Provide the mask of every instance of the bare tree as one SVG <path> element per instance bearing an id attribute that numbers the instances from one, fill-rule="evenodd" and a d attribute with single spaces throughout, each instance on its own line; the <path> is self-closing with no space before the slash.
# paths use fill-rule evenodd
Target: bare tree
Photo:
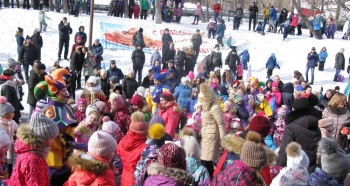
<path id="1" fill-rule="evenodd" d="M 63 13 L 68 13 L 69 11 L 69 4 L 68 0 L 62 0 L 63 9 Z"/>
<path id="2" fill-rule="evenodd" d="M 53 0 L 49 0 L 49 3 L 50 11 L 54 11 L 54 5 Z"/>
<path id="3" fill-rule="evenodd" d="M 156 10 L 155 17 L 155 23 L 157 24 L 161 24 L 162 22 L 161 6 L 161 0 L 156 0 L 155 3 L 155 12 Z"/>
<path id="4" fill-rule="evenodd" d="M 128 18 L 129 16 L 129 1 L 128 0 L 124 0 L 124 6 L 125 4 L 124 13 L 124 18 Z"/>
<path id="5" fill-rule="evenodd" d="M 206 0 L 206 21 L 209 22 L 209 0 Z"/>
<path id="6" fill-rule="evenodd" d="M 314 36 L 315 34 L 315 32 L 312 25 L 311 24 L 311 23 L 302 13 L 300 4 L 300 0 L 295 0 L 292 1 L 294 6 L 298 13 L 299 17 L 300 18 L 302 19 L 307 27 Z M 313 13 L 313 8 L 311 8 L 306 14 L 306 15 L 310 15 L 308 14 L 312 11 Z M 299 1 L 299 3 L 297 2 L 298 1 Z"/>

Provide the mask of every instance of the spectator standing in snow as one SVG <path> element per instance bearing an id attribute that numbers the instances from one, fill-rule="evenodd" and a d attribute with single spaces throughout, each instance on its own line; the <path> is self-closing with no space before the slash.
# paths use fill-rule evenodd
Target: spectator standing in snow
<path id="1" fill-rule="evenodd" d="M 138 3 L 139 2 L 135 2 L 135 5 L 133 7 L 134 15 L 134 19 L 139 19 L 140 11 L 140 7 Z"/>
<path id="2" fill-rule="evenodd" d="M 263 28 L 265 32 L 265 28 L 268 23 L 269 25 L 269 18 L 271 3 L 270 3 L 264 8 L 263 13 L 263 18 L 264 22 L 263 23 Z M 270 29 L 271 28 L 267 29 L 270 30 Z"/>
<path id="3" fill-rule="evenodd" d="M 243 9 L 242 9 L 240 4 L 239 3 L 238 7 L 235 12 L 234 21 L 233 28 L 234 30 L 238 30 L 239 28 L 243 13 Z"/>
<path id="4" fill-rule="evenodd" d="M 340 71 L 345 69 L 345 58 L 343 52 L 344 54 L 344 48 L 341 48 L 339 52 L 336 54 L 335 59 L 335 63 L 334 67 L 336 70 L 336 71 L 333 81 L 335 81 L 335 83 L 338 79 L 338 77 L 340 73 Z"/>
<path id="5" fill-rule="evenodd" d="M 145 19 L 146 21 L 147 17 L 147 12 L 149 8 L 149 4 L 148 0 L 140 0 L 141 13 L 140 18 L 141 19 Z"/>
<path id="6" fill-rule="evenodd" d="M 17 32 L 16 30 L 16 35 L 15 35 L 17 43 L 17 52 L 18 56 L 20 56 L 21 50 L 22 47 L 25 39 L 24 40 L 23 33 L 23 29 L 20 27 L 19 26 Z"/>
<path id="7" fill-rule="evenodd" d="M 200 3 L 198 1 L 196 8 L 195 15 L 194 16 L 194 20 L 192 24 L 193 25 L 198 25 L 199 17 L 199 15 L 201 12 L 202 11 Z"/>
<path id="8" fill-rule="evenodd" d="M 118 4 L 117 5 L 117 17 L 119 17 L 123 18 L 123 15 L 125 7 L 124 0 L 119 0 Z"/>
<path id="9" fill-rule="evenodd" d="M 33 66 L 34 62 L 37 59 L 36 55 L 36 51 L 35 47 L 32 43 L 32 41 L 31 39 L 27 34 L 26 39 L 21 49 L 21 54 L 20 52 L 19 60 L 23 66 L 25 72 L 25 76 L 26 82 L 28 82 L 29 74 L 28 76 L 29 70 L 29 65 Z"/>
<path id="10" fill-rule="evenodd" d="M 85 28 L 84 26 L 80 26 L 79 29 L 78 33 L 77 31 L 74 38 L 75 39 L 75 43 L 77 43 L 77 36 L 80 36 L 81 38 L 81 42 L 82 46 L 85 46 L 85 44 L 87 40 L 87 36 L 85 32 L 84 33 Z"/>
<path id="11" fill-rule="evenodd" d="M 44 11 L 40 10 L 39 13 L 38 19 L 39 23 L 39 26 L 40 30 L 38 31 L 43 32 L 41 31 L 46 32 L 47 24 L 45 20 L 46 19 L 51 19 L 47 16 L 46 16 Z"/>
<path id="12" fill-rule="evenodd" d="M 167 28 L 165 28 L 164 33 L 162 36 L 161 41 L 162 39 L 162 65 L 163 65 L 162 69 L 165 69 L 166 67 L 166 61 L 165 57 L 170 50 L 170 43 L 174 43 L 173 42 L 172 36 L 169 33 L 169 29 Z"/>
<path id="13" fill-rule="evenodd" d="M 142 46 L 141 47 L 142 50 L 145 46 L 146 47 L 144 40 L 143 33 L 143 28 L 139 28 L 139 30 L 135 33 L 134 37 L 136 38 L 134 39 L 133 40 L 134 43 L 132 44 L 136 47 L 135 48 L 138 46 Z"/>
<path id="14" fill-rule="evenodd" d="M 213 21 L 214 20 L 210 20 L 207 26 L 208 36 L 209 40 L 212 36 L 213 39 L 215 39 L 215 35 L 214 37 L 215 33 L 215 29 L 216 25 Z"/>
<path id="15" fill-rule="evenodd" d="M 222 9 L 220 2 L 219 0 L 217 3 L 213 5 L 214 15 L 214 19 L 215 23 L 217 23 L 217 19 Z"/>
<path id="16" fill-rule="evenodd" d="M 224 46 L 223 42 L 222 40 L 224 36 L 226 28 L 226 26 L 224 20 L 219 20 L 218 22 L 217 29 L 215 35 L 216 37 L 217 35 L 217 40 L 218 44 L 222 46 L 223 48 Z"/>
<path id="17" fill-rule="evenodd" d="M 99 39 L 96 39 L 94 43 L 91 48 L 92 48 L 92 55 L 94 59 L 95 63 L 96 66 L 101 68 L 101 63 L 103 59 L 102 54 L 103 56 L 103 46 L 101 44 Z"/>
<path id="18" fill-rule="evenodd" d="M 277 32 L 276 31 L 276 26 L 275 22 L 277 18 L 277 12 L 274 6 L 273 5 L 270 7 L 269 16 L 269 29 L 267 29 L 273 33 Z"/>
<path id="19" fill-rule="evenodd" d="M 39 29 L 36 28 L 33 33 L 32 38 L 31 36 L 32 42 L 32 43 L 35 47 L 36 54 L 36 58 L 39 60 L 41 60 L 41 49 L 43 45 L 43 40 L 41 34 L 40 36 L 40 32 Z"/>
<path id="20" fill-rule="evenodd" d="M 250 15 L 249 18 L 249 32 L 251 29 L 251 23 L 253 19 L 253 32 L 255 29 L 256 23 L 258 11 L 258 7 L 257 7 L 255 2 L 253 2 L 249 8 Z"/>
<path id="21" fill-rule="evenodd" d="M 311 82 L 308 84 L 311 85 L 314 83 L 314 70 L 319 60 L 318 54 L 317 54 L 315 47 L 312 47 L 312 49 L 310 53 L 308 53 L 307 60 L 308 60 L 306 66 L 306 70 L 305 74 L 306 78 L 306 82 L 309 82 L 308 75 L 309 70 L 311 69 Z"/>
<path id="22" fill-rule="evenodd" d="M 273 69 L 277 67 L 279 70 L 280 68 L 280 67 L 277 63 L 277 61 L 274 53 L 272 53 L 268 60 L 266 64 L 267 73 L 267 77 L 265 78 L 270 79 L 270 77 L 271 77 L 273 73 Z"/>
<path id="23" fill-rule="evenodd" d="M 283 23 L 282 22 L 283 26 L 282 30 L 283 28 L 283 41 L 287 38 L 291 28 L 290 22 L 291 21 L 287 20 Z"/>
<path id="24" fill-rule="evenodd" d="M 195 54 L 198 58 L 199 51 L 200 49 L 200 45 L 202 44 L 202 36 L 200 35 L 200 31 L 201 30 L 197 29 L 195 34 L 192 35 L 191 42 L 193 46 L 194 52 L 195 50 Z"/>
<path id="25" fill-rule="evenodd" d="M 324 66 L 326 59 L 328 56 L 328 55 L 326 47 L 323 47 L 318 55 L 319 59 L 319 64 L 317 65 L 319 65 L 318 69 L 319 71 L 323 71 L 324 70 Z"/>
<path id="26" fill-rule="evenodd" d="M 131 58 L 133 65 L 133 70 L 135 73 L 135 78 L 137 74 L 138 76 L 138 83 L 140 86 L 142 78 L 142 73 L 143 67 L 145 63 L 145 55 L 140 45 L 138 45 L 136 49 L 133 52 Z"/>
<path id="27" fill-rule="evenodd" d="M 68 57 L 69 39 L 69 35 L 72 34 L 72 29 L 69 22 L 67 22 L 67 18 L 65 17 L 63 17 L 63 18 L 59 24 L 58 23 L 59 37 L 59 45 L 58 58 L 59 62 L 61 59 L 61 55 L 63 47 L 63 44 L 65 48 L 64 55 L 64 59 L 67 60 L 68 60 L 67 55 Z"/>
<path id="28" fill-rule="evenodd" d="M 333 19 L 334 18 L 330 18 L 330 23 L 328 24 L 327 31 L 327 38 L 329 38 L 334 39 L 334 35 L 336 31 L 336 25 Z"/>

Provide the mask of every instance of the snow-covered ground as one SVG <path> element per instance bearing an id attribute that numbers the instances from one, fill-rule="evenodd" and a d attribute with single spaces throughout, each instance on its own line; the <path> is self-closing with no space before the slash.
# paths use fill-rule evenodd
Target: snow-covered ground
<path id="1" fill-rule="evenodd" d="M 348 81 L 348 75 L 345 70 L 341 72 L 346 78 L 344 83 L 332 82 L 335 71 L 333 67 L 336 53 L 342 48 L 345 48 L 346 65 L 348 62 L 350 51 L 347 51 L 349 45 L 349 41 L 341 40 L 342 32 L 337 33 L 334 40 L 325 39 L 321 40 L 317 40 L 309 37 L 309 31 L 303 30 L 303 36 L 288 36 L 287 41 L 282 41 L 282 35 L 269 33 L 264 36 L 247 30 L 248 26 L 248 22 L 244 20 L 239 31 L 232 31 L 232 22 L 226 22 L 227 28 L 224 40 L 230 35 L 234 40 L 233 45 L 236 45 L 239 53 L 245 49 L 249 50 L 251 57 L 250 64 L 252 67 L 252 76 L 258 77 L 262 81 L 266 81 L 266 73 L 265 64 L 271 53 L 275 53 L 278 63 L 282 69 L 275 69 L 273 75 L 279 74 L 283 82 L 289 82 L 293 77 L 293 70 L 300 70 L 304 75 L 305 71 L 307 53 L 310 52 L 312 47 L 316 47 L 318 53 L 323 46 L 327 47 L 329 56 L 325 65 L 325 71 L 321 72 L 315 70 L 315 75 L 314 90 L 318 90 L 322 85 L 325 89 L 332 88 L 339 84 L 342 91 Z M 24 28 L 24 35 L 32 35 L 33 30 L 38 27 L 38 11 L 33 10 L 13 9 L 5 9 L 0 10 L 0 17 L 3 26 L 0 32 L 0 38 L 3 44 L 0 47 L 0 62 L 5 69 L 7 58 L 11 57 L 17 59 L 15 32 L 18 26 Z M 57 59 L 58 45 L 58 24 L 65 15 L 73 29 L 70 45 L 74 42 L 73 38 L 75 33 L 80 25 L 84 25 L 88 35 L 89 21 L 89 16 L 81 14 L 78 18 L 54 12 L 48 12 L 47 15 L 52 19 L 48 21 L 48 27 L 47 32 L 42 34 L 44 45 L 42 49 L 42 62 L 46 64 L 48 71 L 54 60 Z M 104 22 L 116 24 L 121 24 L 128 27 L 133 27 L 137 28 L 142 27 L 163 28 L 167 27 L 170 29 L 193 31 L 198 28 L 202 32 L 206 32 L 206 24 L 192 25 L 193 17 L 182 17 L 181 24 L 171 23 L 165 23 L 161 25 L 154 24 L 150 19 L 146 20 L 134 20 L 111 17 L 107 17 L 105 13 L 95 13 L 93 39 L 100 38 L 100 22 Z M 109 60 L 114 59 L 117 61 L 117 66 L 124 71 L 131 66 L 130 56 L 132 51 L 122 50 L 105 50 L 103 55 L 107 69 L 109 66 Z M 25 112 L 28 112 L 29 107 L 26 103 L 27 91 L 27 85 L 24 85 L 25 95 L 22 104 L 25 105 Z M 143 74 L 146 75 L 149 65 L 150 54 L 146 53 L 146 63 Z M 212 48 L 216 42 L 214 39 L 209 39 L 205 47 Z M 224 60 L 230 48 L 226 47 L 222 51 Z M 60 66 L 68 66 L 69 62 L 63 61 Z M 205 56 L 202 53 L 197 63 Z M 81 90 L 76 92 L 79 97 Z"/>

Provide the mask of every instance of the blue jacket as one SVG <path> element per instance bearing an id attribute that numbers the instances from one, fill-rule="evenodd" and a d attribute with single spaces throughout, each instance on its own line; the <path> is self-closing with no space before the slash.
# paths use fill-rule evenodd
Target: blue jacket
<path id="1" fill-rule="evenodd" d="M 181 107 L 179 108 L 184 108 L 186 107 L 186 103 L 189 98 L 190 98 L 191 94 L 191 88 L 189 86 L 185 86 L 182 84 L 181 84 L 175 88 L 175 92 L 174 95 L 178 104 Z"/>
<path id="2" fill-rule="evenodd" d="M 223 37 L 224 37 L 224 35 L 226 27 L 224 24 L 219 24 L 217 27 L 217 29 L 215 35 L 217 35 Z"/>
<path id="3" fill-rule="evenodd" d="M 276 58 L 274 53 L 272 54 L 271 55 L 268 60 L 266 64 L 266 68 L 269 69 L 274 69 L 275 67 L 280 68 L 276 61 Z"/>
<path id="4" fill-rule="evenodd" d="M 96 55 L 100 57 L 102 56 L 103 52 L 103 47 L 100 42 L 97 46 L 94 44 L 92 46 L 92 54 L 93 56 Z"/>
<path id="5" fill-rule="evenodd" d="M 307 60 L 307 65 L 305 65 L 313 68 L 314 68 L 318 62 L 319 60 L 318 54 L 315 52 L 315 54 L 311 55 L 311 53 L 308 53 L 307 59 L 308 61 Z"/>
<path id="6" fill-rule="evenodd" d="M 308 178 L 308 185 L 311 186 L 319 186 L 323 185 L 338 186 L 343 186 L 343 181 L 337 179 L 331 176 L 323 170 L 317 167 L 316 167 L 314 172 L 310 174 L 310 175 Z"/>
<path id="7" fill-rule="evenodd" d="M 194 184 L 192 185 L 206 185 L 210 182 L 210 178 L 208 170 L 202 165 L 200 160 L 198 158 L 194 157 L 186 157 L 187 171 L 188 173 L 192 175 L 194 180 Z"/>
<path id="8" fill-rule="evenodd" d="M 269 19 L 274 21 L 274 19 L 275 21 L 277 17 L 277 13 L 276 10 L 272 5 L 269 13 Z"/>
<path id="9" fill-rule="evenodd" d="M 248 50 L 244 50 L 243 52 L 239 54 L 239 58 L 240 56 L 242 60 L 242 62 L 246 63 L 244 62 L 249 62 L 250 60 L 250 56 Z"/>
<path id="10" fill-rule="evenodd" d="M 194 111 L 194 107 L 195 105 L 198 101 L 198 96 L 196 97 L 192 96 L 192 97 L 188 99 L 186 104 L 187 112 L 189 113 L 193 113 Z"/>
<path id="11" fill-rule="evenodd" d="M 328 57 L 328 55 L 327 51 L 322 51 L 322 49 L 318 55 L 319 61 L 325 62 L 327 57 Z"/>
<path id="12" fill-rule="evenodd" d="M 312 21 L 312 25 L 315 31 L 320 30 L 323 26 L 323 24 L 321 16 L 317 15 Z"/>

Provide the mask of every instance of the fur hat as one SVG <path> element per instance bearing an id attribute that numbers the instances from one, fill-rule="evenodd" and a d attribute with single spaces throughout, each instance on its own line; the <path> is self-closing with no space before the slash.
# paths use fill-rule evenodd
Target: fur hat
<path id="1" fill-rule="evenodd" d="M 249 126 L 249 130 L 252 131 L 254 131 L 260 134 L 262 138 L 264 138 L 269 134 L 271 127 L 270 121 L 269 121 L 267 117 L 263 116 L 256 115 L 258 116 L 254 116 L 250 122 Z"/>
<path id="2" fill-rule="evenodd" d="M 103 158 L 107 160 L 111 160 L 113 158 L 114 154 L 117 144 L 116 140 L 109 134 L 107 132 L 99 131 L 95 131 L 91 136 L 88 142 L 88 152 L 96 156 Z"/>
<path id="3" fill-rule="evenodd" d="M 7 131 L 4 131 L 1 127 L 0 130 L 0 149 L 11 144 L 11 140 L 9 136 L 6 132 Z"/>
<path id="4" fill-rule="evenodd" d="M 77 106 L 82 105 L 84 105 L 86 107 L 87 106 L 87 102 L 85 98 L 79 98 L 77 102 Z"/>
<path id="5" fill-rule="evenodd" d="M 159 123 L 155 123 L 151 125 L 150 126 L 148 130 L 148 132 L 149 138 L 150 138 L 154 140 L 158 140 L 162 139 L 165 135 L 166 134 L 165 130 L 164 125 L 163 125 Z"/>
<path id="6" fill-rule="evenodd" d="M 280 115 L 285 116 L 286 114 L 287 106 L 285 105 L 283 105 L 278 109 L 277 114 Z"/>
<path id="7" fill-rule="evenodd" d="M 30 121 L 28 126 L 31 131 L 36 135 L 46 140 L 48 139 L 52 139 L 59 135 L 59 131 L 58 127 L 54 121 L 43 114 L 34 112 L 35 113 L 32 113 Z"/>
<path id="8" fill-rule="evenodd" d="M 309 159 L 305 152 L 301 149 L 301 145 L 295 142 L 292 142 L 288 144 L 286 148 L 287 160 L 287 167 L 292 168 L 299 165 L 305 168 L 308 168 L 309 166 Z"/>
<path id="9" fill-rule="evenodd" d="M 102 130 L 112 135 L 112 137 L 114 137 L 118 134 L 119 130 L 119 126 L 113 121 L 112 122 L 108 116 L 104 116 L 102 119 L 103 122 L 102 126 Z"/>
<path id="10" fill-rule="evenodd" d="M 319 146 L 321 154 L 321 165 L 323 170 L 331 176 L 336 178 L 342 181 L 345 180 L 346 177 L 350 171 L 350 160 L 349 158 L 344 151 L 339 148 L 338 147 L 336 141 L 330 138 L 324 138 L 319 142 Z"/>
<path id="11" fill-rule="evenodd" d="M 142 108 L 144 104 L 143 98 L 138 94 L 136 94 L 131 98 L 130 103 L 131 105 L 135 105 L 139 107 L 140 108 Z"/>
<path id="12" fill-rule="evenodd" d="M 186 155 L 185 150 L 173 143 L 168 143 L 166 144 L 165 144 L 159 149 L 157 157 L 158 163 L 160 165 L 162 165 L 169 168 L 176 168 L 184 170 L 186 170 Z"/>
<path id="13" fill-rule="evenodd" d="M 181 80 L 181 84 L 184 84 L 185 82 L 189 82 L 189 79 L 186 77 L 182 77 Z"/>
<path id="14" fill-rule="evenodd" d="M 131 121 L 130 125 L 129 130 L 146 136 L 148 133 L 148 125 L 145 121 L 145 118 L 143 113 L 141 112 L 134 112 L 131 116 Z"/>
<path id="15" fill-rule="evenodd" d="M 167 101 L 174 101 L 175 99 L 175 97 L 169 92 L 163 92 L 160 96 L 160 98 L 162 98 Z"/>
<path id="16" fill-rule="evenodd" d="M 8 67 L 11 67 L 17 65 L 17 62 L 12 58 L 8 58 L 8 64 L 7 62 Z"/>
<path id="17" fill-rule="evenodd" d="M 234 134 L 227 134 L 221 141 L 221 147 L 222 145 L 223 149 L 228 150 L 228 151 L 233 153 L 239 156 L 241 153 L 242 148 L 245 142 L 245 140 L 243 138 L 239 137 Z"/>
<path id="18" fill-rule="evenodd" d="M 15 108 L 8 102 L 7 101 L 6 97 L 2 96 L 0 96 L 0 116 L 2 117 L 14 112 L 15 112 Z"/>
<path id="19" fill-rule="evenodd" d="M 186 157 L 194 157 L 199 159 L 201 154 L 200 146 L 199 145 L 197 140 L 195 136 L 193 136 L 185 135 L 181 137 L 180 141 L 182 146 L 185 151 L 186 155 Z"/>
<path id="20" fill-rule="evenodd" d="M 255 168 L 260 168 L 266 165 L 268 161 L 267 154 L 262 144 L 261 143 L 261 137 L 258 133 L 253 131 L 249 131 L 246 136 L 246 140 L 242 147 L 240 155 L 240 160 L 245 164 L 250 167 Z"/>

